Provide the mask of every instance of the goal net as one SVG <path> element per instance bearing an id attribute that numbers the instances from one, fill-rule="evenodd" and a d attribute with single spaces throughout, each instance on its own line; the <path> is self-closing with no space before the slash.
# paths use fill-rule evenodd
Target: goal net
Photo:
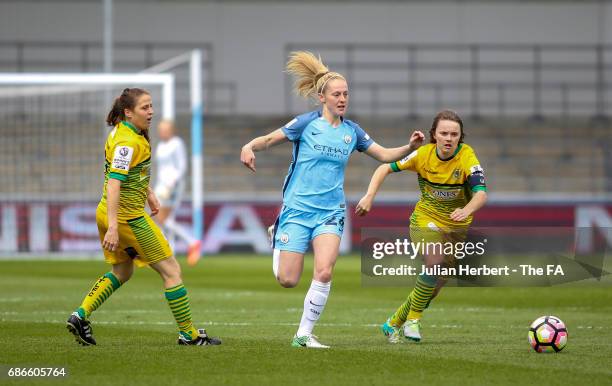
<path id="1" fill-rule="evenodd" d="M 67 256 L 74 254 L 99 254 L 99 243 L 93 215 L 103 187 L 103 147 L 109 128 L 105 127 L 105 118 L 115 97 L 126 87 L 143 87 L 151 93 L 156 112 L 153 127 L 160 118 L 174 119 L 174 75 L 145 73 L 133 74 L 20 74 L 0 74 L 0 205 L 0 256 L 32 255 L 41 256 L 56 254 Z"/>

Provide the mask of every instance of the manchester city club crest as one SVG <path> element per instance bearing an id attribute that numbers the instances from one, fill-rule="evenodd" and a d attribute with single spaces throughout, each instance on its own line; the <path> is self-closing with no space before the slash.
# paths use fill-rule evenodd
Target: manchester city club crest
<path id="1" fill-rule="evenodd" d="M 344 137 L 344 141 L 346 144 L 350 144 L 352 140 L 352 136 L 348 135 L 345 135 Z"/>
<path id="2" fill-rule="evenodd" d="M 281 242 L 285 244 L 288 243 L 289 239 L 289 235 L 286 233 L 282 233 L 284 234 L 281 234 L 279 239 L 280 239 Z"/>

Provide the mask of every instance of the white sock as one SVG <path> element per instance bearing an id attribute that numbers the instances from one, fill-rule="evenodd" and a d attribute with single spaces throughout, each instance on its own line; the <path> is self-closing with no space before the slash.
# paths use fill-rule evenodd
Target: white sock
<path id="1" fill-rule="evenodd" d="M 313 279 L 304 301 L 304 309 L 299 328 L 298 327 L 297 336 L 311 335 L 315 325 L 322 313 L 329 295 L 331 286 L 331 282 L 325 283 L 320 282 Z"/>
<path id="2" fill-rule="evenodd" d="M 168 218 L 165 223 L 164 227 L 172 232 L 188 243 L 190 245 L 196 241 L 189 231 L 187 231 L 184 227 L 180 225 L 172 218 Z"/>
<path id="3" fill-rule="evenodd" d="M 278 272 L 280 261 L 280 250 L 278 249 L 274 249 L 273 252 L 273 272 L 276 279 L 278 279 Z"/>

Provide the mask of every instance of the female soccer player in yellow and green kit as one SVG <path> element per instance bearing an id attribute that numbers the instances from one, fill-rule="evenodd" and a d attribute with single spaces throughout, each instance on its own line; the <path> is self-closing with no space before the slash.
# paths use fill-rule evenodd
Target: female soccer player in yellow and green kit
<path id="1" fill-rule="evenodd" d="M 166 239 L 151 218 L 145 211 L 145 201 L 149 205 L 152 215 L 158 214 L 160 203 L 149 185 L 150 179 L 151 149 L 148 132 L 154 111 L 150 94 L 145 90 L 138 88 L 126 88 L 115 101 L 106 121 L 113 129 L 108 135 L 105 146 L 105 176 L 102 197 L 96 211 L 96 220 L 106 262 L 112 265 L 112 269 L 97 280 L 80 305 L 69 317 L 66 326 L 80 344 L 87 345 L 96 345 L 88 317 L 115 291 L 132 276 L 135 264 L 139 266 L 148 265 L 160 274 L 165 288 L 165 295 L 179 329 L 178 345 L 216 345 L 222 343 L 218 339 L 207 336 L 205 330 L 195 328 L 192 321 L 189 300 L 182 280 L 180 267 Z"/>
<path id="2" fill-rule="evenodd" d="M 380 166 L 373 175 L 366 194 L 359 202 L 356 208 L 356 214 L 363 216 L 370 211 L 375 195 L 389 173 L 409 170 L 417 172 L 421 196 L 410 218 L 410 235 L 412 241 L 439 242 L 458 242 L 463 240 L 472 221 L 474 213 L 486 203 L 487 197 L 484 173 L 473 149 L 463 142 L 464 135 L 462 119 L 454 111 L 444 110 L 435 116 L 430 132 L 430 144 L 421 147 L 400 161 Z M 386 322 L 380 327 L 391 343 L 399 343 L 402 326 L 404 337 L 415 342 L 421 341 L 420 320 L 424 310 L 446 282 L 444 278 L 420 273 L 414 288 L 406 300 Z M 449 260 L 450 256 L 438 256 L 431 254 L 423 257 L 427 267 L 439 266 Z"/>

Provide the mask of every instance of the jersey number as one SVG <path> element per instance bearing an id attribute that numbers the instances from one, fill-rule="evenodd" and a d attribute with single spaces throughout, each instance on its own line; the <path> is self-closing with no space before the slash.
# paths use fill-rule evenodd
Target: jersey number
<path id="1" fill-rule="evenodd" d="M 331 217 L 324 225 L 338 226 L 338 230 L 341 232 L 343 231 L 344 227 L 344 217 L 340 217 L 336 223 L 336 217 Z"/>

